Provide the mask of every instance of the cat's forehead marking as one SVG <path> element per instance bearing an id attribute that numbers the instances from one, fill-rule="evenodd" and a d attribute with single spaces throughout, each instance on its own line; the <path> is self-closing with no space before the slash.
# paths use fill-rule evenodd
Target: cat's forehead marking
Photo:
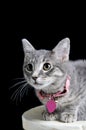
<path id="1" fill-rule="evenodd" d="M 36 53 L 34 55 L 36 59 L 42 61 L 40 62 L 44 62 L 47 57 L 48 59 L 48 56 L 50 51 L 43 50 L 40 50 L 36 51 Z"/>
<path id="2" fill-rule="evenodd" d="M 26 61 L 27 61 L 35 63 L 39 63 L 37 64 L 44 62 L 48 61 L 47 62 L 51 59 L 51 51 L 45 50 L 37 50 L 35 51 L 31 52 L 33 53 L 27 53 L 26 55 L 26 59 L 25 57 Z"/>

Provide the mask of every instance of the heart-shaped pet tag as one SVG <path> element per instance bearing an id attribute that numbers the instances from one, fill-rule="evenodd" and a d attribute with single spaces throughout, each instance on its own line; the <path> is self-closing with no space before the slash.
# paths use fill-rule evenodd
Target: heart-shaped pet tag
<path id="1" fill-rule="evenodd" d="M 54 100 L 51 99 L 47 102 L 46 107 L 49 113 L 51 113 L 55 111 L 56 109 L 56 104 Z"/>

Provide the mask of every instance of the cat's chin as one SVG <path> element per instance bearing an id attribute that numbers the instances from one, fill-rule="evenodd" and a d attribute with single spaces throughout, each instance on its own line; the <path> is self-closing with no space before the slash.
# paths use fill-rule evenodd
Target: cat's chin
<path id="1" fill-rule="evenodd" d="M 47 88 L 52 84 L 49 82 L 45 84 L 37 83 L 38 82 L 34 83 L 33 82 L 32 87 L 33 87 L 37 90 L 41 90 Z"/>

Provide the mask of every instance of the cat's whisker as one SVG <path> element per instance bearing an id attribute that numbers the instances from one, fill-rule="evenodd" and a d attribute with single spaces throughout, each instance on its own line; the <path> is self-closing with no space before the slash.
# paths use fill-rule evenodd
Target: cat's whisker
<path id="1" fill-rule="evenodd" d="M 18 95 L 19 97 L 19 92 L 21 88 L 21 86 L 17 88 L 14 92 L 11 97 L 11 99 L 15 100 Z"/>
<path id="2" fill-rule="evenodd" d="M 21 78 L 14 78 L 13 81 L 18 80 L 22 80 L 26 78 L 23 77 Z"/>
<path id="3" fill-rule="evenodd" d="M 23 96 L 24 96 L 25 92 L 27 92 L 26 89 L 27 91 L 28 87 L 25 87 L 29 84 L 27 83 L 23 84 L 25 85 L 21 85 L 23 86 L 20 91 L 20 102 Z"/>
<path id="4" fill-rule="evenodd" d="M 10 89 L 14 88 L 15 87 L 24 83 L 26 83 L 26 82 L 25 78 L 23 81 L 20 81 L 14 84 L 14 85 L 9 88 Z"/>
<path id="5" fill-rule="evenodd" d="M 16 100 L 16 102 L 17 102 L 19 98 L 21 102 L 22 97 L 23 97 L 26 91 L 27 94 L 27 91 L 28 87 L 25 87 L 29 84 L 25 81 L 20 81 L 22 82 L 19 82 L 14 85 L 13 86 L 12 88 L 16 86 L 17 84 L 17 86 L 20 85 L 14 92 L 11 97 L 12 100 Z M 21 86 L 21 84 L 22 84 L 22 85 Z"/>

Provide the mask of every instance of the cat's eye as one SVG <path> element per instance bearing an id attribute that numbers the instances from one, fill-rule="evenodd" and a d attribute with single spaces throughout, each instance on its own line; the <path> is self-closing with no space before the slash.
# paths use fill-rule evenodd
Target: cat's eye
<path id="1" fill-rule="evenodd" d="M 28 64 L 26 65 L 26 69 L 28 72 L 32 72 L 33 68 L 32 64 Z"/>
<path id="2" fill-rule="evenodd" d="M 46 71 L 50 70 L 51 68 L 51 64 L 49 63 L 45 63 L 43 66 L 43 70 Z"/>

